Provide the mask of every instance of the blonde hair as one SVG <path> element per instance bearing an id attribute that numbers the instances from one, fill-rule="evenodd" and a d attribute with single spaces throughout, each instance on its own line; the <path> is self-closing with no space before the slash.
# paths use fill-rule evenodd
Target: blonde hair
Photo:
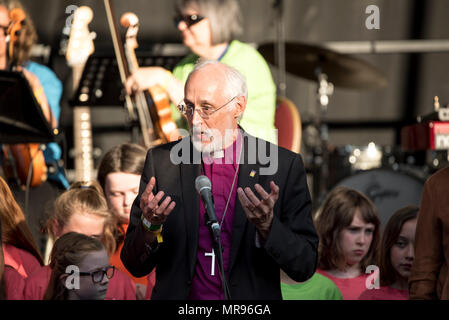
<path id="1" fill-rule="evenodd" d="M 55 221 L 59 227 L 63 228 L 70 219 L 74 213 L 89 214 L 105 218 L 103 234 L 103 242 L 109 254 L 112 255 L 116 249 L 116 243 L 114 239 L 113 232 L 116 222 L 116 218 L 109 210 L 102 190 L 97 181 L 90 181 L 88 182 L 78 182 L 73 184 L 70 189 L 61 194 L 54 202 L 53 213 L 52 217 L 47 221 L 46 228 L 47 231 L 55 240 L 56 236 L 52 227 L 53 227 Z"/>

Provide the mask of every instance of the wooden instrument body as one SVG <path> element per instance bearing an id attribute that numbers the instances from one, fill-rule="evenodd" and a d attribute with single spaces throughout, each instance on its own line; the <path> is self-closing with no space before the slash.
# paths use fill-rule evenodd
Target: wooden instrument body
<path id="1" fill-rule="evenodd" d="M 44 155 L 40 143 L 27 143 L 25 144 L 11 144 L 2 146 L 3 158 L 2 167 L 7 179 L 14 179 L 24 189 L 27 185 L 29 179 L 29 187 L 37 187 L 46 181 L 48 169 L 46 165 Z M 10 11 L 9 15 L 11 22 L 7 32 L 10 37 L 8 52 L 11 65 L 9 66 L 11 70 L 15 70 L 17 66 L 15 58 L 15 45 L 20 39 L 19 34 L 26 16 L 22 9 L 17 8 Z M 41 86 L 38 90 L 43 90 Z"/>

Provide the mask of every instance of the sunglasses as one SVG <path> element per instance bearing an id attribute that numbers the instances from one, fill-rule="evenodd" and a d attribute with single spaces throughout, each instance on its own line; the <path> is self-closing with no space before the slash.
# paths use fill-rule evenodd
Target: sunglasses
<path id="1" fill-rule="evenodd" d="M 182 21 L 188 26 L 186 27 L 190 27 L 195 24 L 199 22 L 205 18 L 205 17 L 195 14 L 189 15 L 185 15 L 179 14 L 174 17 L 174 21 L 176 28 L 180 22 Z"/>

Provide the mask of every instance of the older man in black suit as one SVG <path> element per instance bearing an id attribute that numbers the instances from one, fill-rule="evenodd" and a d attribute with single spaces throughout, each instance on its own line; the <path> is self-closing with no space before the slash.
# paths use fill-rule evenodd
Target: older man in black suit
<path id="1" fill-rule="evenodd" d="M 306 176 L 301 156 L 249 135 L 237 124 L 246 107 L 247 92 L 245 80 L 238 71 L 217 61 L 206 61 L 198 64 L 189 76 L 185 86 L 185 98 L 179 107 L 189 121 L 190 133 L 188 137 L 149 150 L 141 180 L 139 194 L 133 204 L 130 222 L 121 256 L 123 263 L 134 276 L 145 276 L 156 266 L 156 282 L 152 295 L 152 299 L 282 299 L 280 287 L 280 268 L 295 281 L 305 281 L 312 276 L 316 269 L 318 239 L 311 216 L 311 201 L 306 182 Z M 195 188 L 195 179 L 200 175 L 206 175 L 212 182 L 212 191 L 217 219 L 221 230 L 222 268 L 218 267 L 211 233 L 206 224 L 208 215 Z M 222 273 L 226 276 L 223 282 Z"/>

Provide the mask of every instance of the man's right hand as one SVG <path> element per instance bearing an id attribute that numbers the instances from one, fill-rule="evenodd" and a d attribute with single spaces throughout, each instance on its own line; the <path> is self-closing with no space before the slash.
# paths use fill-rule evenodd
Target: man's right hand
<path id="1" fill-rule="evenodd" d="M 174 201 L 172 201 L 170 196 L 168 196 L 160 203 L 165 194 L 163 191 L 159 191 L 156 195 L 153 194 L 153 190 L 156 183 L 156 178 L 152 176 L 144 191 L 141 196 L 140 203 L 140 207 L 145 218 L 150 221 L 152 225 L 159 225 L 163 224 L 168 216 L 172 211 L 176 204 Z"/>

